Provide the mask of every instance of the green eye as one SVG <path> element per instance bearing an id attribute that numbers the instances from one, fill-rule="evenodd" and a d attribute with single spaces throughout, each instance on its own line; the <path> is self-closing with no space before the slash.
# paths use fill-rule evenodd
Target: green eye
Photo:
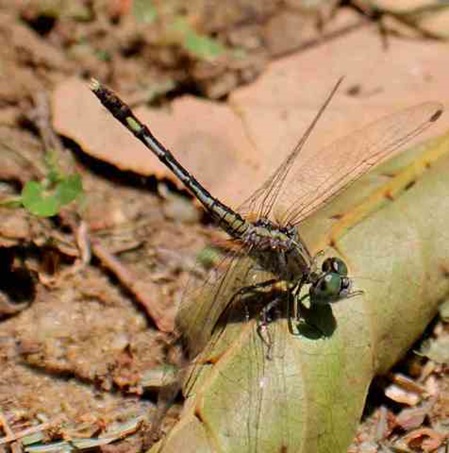
<path id="1" fill-rule="evenodd" d="M 318 303 L 325 304 L 330 303 L 339 299 L 342 288 L 342 284 L 343 280 L 341 275 L 335 272 L 328 272 L 320 278 L 318 280 L 315 284 L 310 287 L 309 293 L 312 303 Z"/>
<path id="2" fill-rule="evenodd" d="M 335 257 L 330 257 L 332 258 L 328 258 L 323 262 L 322 267 L 322 271 L 325 273 L 335 273 L 340 275 L 341 276 L 347 276 L 348 274 L 348 270 L 347 266 L 344 261 L 339 258 Z"/>

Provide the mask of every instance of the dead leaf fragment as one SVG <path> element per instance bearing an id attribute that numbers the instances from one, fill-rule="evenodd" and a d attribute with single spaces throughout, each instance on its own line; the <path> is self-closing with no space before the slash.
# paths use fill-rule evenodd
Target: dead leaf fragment
<path id="1" fill-rule="evenodd" d="M 389 386 L 385 391 L 385 395 L 389 398 L 398 403 L 402 404 L 406 404 L 409 406 L 414 406 L 419 403 L 421 397 L 417 394 L 407 390 L 395 384 Z"/>
<path id="2" fill-rule="evenodd" d="M 242 123 L 229 106 L 185 96 L 172 103 L 170 112 L 142 107 L 135 109 L 135 114 L 152 129 L 153 133 L 174 153 L 177 159 L 213 193 L 232 201 L 241 201 L 237 194 L 251 186 L 248 182 L 254 172 L 258 156 L 246 135 Z M 60 133 L 78 142 L 85 152 L 97 158 L 112 164 L 123 170 L 129 170 L 145 176 L 154 175 L 159 178 L 168 178 L 181 187 L 180 183 L 163 164 L 104 109 L 89 90 L 87 84 L 78 79 L 72 78 L 59 85 L 54 92 L 52 106 L 54 128 Z M 234 170 L 238 166 L 246 175 L 246 179 L 240 181 L 234 178 Z"/>
<path id="3" fill-rule="evenodd" d="M 407 408 L 401 411 L 396 418 L 396 424 L 406 431 L 417 428 L 423 423 L 427 414 L 429 410 L 428 406 L 423 407 Z"/>
<path id="4" fill-rule="evenodd" d="M 421 428 L 411 432 L 406 435 L 404 439 L 408 446 L 414 450 L 420 449 L 424 452 L 429 452 L 436 451 L 440 447 L 447 436 L 444 435 L 430 428 Z"/>

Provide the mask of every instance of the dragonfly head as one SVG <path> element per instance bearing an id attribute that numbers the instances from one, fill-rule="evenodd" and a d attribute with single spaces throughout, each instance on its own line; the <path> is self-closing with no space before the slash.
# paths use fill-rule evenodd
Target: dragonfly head
<path id="1" fill-rule="evenodd" d="M 348 269 L 346 264 L 342 259 L 335 257 L 330 257 L 325 260 L 322 265 L 322 269 L 323 273 L 335 273 L 341 276 L 346 277 L 348 274 Z"/>
<path id="2" fill-rule="evenodd" d="M 326 258 L 322 265 L 322 271 L 311 285 L 309 291 L 310 299 L 312 303 L 321 304 L 326 304 L 338 301 L 350 295 L 352 283 L 348 276 L 348 268 L 344 261 L 336 257 Z"/>

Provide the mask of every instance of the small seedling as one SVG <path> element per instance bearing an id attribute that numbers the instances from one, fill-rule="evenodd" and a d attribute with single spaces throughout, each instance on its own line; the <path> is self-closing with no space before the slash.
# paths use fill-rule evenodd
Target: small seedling
<path id="1" fill-rule="evenodd" d="M 45 178 L 41 181 L 28 181 L 23 188 L 18 202 L 27 210 L 34 215 L 41 217 L 50 217 L 58 214 L 62 207 L 77 199 L 81 195 L 83 191 L 81 176 L 77 173 L 65 175 L 58 169 L 54 153 L 48 152 L 45 159 L 48 172 Z"/>
<path id="2" fill-rule="evenodd" d="M 212 60 L 226 53 L 229 49 L 217 40 L 195 30 L 184 15 L 179 14 L 175 14 L 172 21 L 168 26 L 166 33 L 168 34 L 169 40 L 173 40 L 187 52 L 193 56 L 201 60 Z M 135 0 L 133 3 L 133 14 L 137 21 L 142 23 L 151 24 L 161 15 L 154 3 L 153 0 Z"/>

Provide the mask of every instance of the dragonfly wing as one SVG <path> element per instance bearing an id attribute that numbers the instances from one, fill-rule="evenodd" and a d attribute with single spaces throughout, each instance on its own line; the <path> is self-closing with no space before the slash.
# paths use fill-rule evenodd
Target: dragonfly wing
<path id="1" fill-rule="evenodd" d="M 301 159 L 296 161 L 284 183 L 274 213 L 278 222 L 283 225 L 296 224 L 368 171 L 371 168 L 397 152 L 407 143 L 422 132 L 440 117 L 444 106 L 435 102 L 426 102 L 382 118 L 334 142 L 317 153 L 304 153 Z"/>
<path id="2" fill-rule="evenodd" d="M 259 218 L 268 218 L 277 199 L 280 193 L 285 180 L 311 134 L 330 103 L 342 82 L 344 78 L 340 78 L 337 82 L 305 131 L 293 150 L 288 155 L 270 177 L 265 181 L 263 185 L 250 196 L 237 210 L 243 215 L 252 214 Z"/>
<path id="3" fill-rule="evenodd" d="M 223 329 L 227 322 L 242 322 L 250 311 L 250 306 L 246 306 L 244 301 L 250 293 L 252 285 L 272 279 L 273 275 L 261 268 L 257 261 L 248 256 L 248 250 L 242 249 L 235 252 L 229 253 L 219 266 L 211 272 L 214 274 L 196 288 L 188 290 L 183 298 L 176 317 L 176 328 L 184 338 L 190 358 L 196 357 L 217 330 Z"/>
<path id="4" fill-rule="evenodd" d="M 271 319 L 265 326 L 262 333 L 259 313 L 255 309 L 244 322 L 228 322 L 216 339 L 217 331 L 194 364 L 183 391 L 188 399 L 187 407 L 194 407 L 194 418 L 207 433 L 207 438 L 213 445 L 210 451 L 274 452 L 297 451 L 297 447 L 304 443 L 304 430 L 297 427 L 308 426 L 321 400 L 314 401 L 306 395 L 309 390 L 304 378 L 307 374 L 307 354 L 320 355 L 315 346 L 325 343 L 305 339 L 306 349 L 300 337 L 291 334 L 289 327 L 288 295 L 279 291 L 268 291 L 254 297 L 252 306 L 266 306 L 275 303 Z M 323 355 L 324 363 L 331 358 Z M 271 344 L 267 350 L 267 340 Z M 322 378 L 314 375 L 314 380 Z M 333 351 L 330 356 L 336 357 Z"/>
<path id="5" fill-rule="evenodd" d="M 235 278 L 235 269 L 239 260 L 239 252 L 229 252 L 208 274 L 206 279 L 198 280 L 194 282 L 189 282 L 181 301 L 175 320 L 176 329 L 184 338 L 187 348 L 189 357 L 193 359 L 209 340 L 219 317 L 224 309 L 225 295 L 232 292 L 233 288 L 230 282 Z"/>
<path id="6" fill-rule="evenodd" d="M 216 450 L 257 452 L 262 451 L 280 451 L 294 449 L 299 437 L 297 426 L 298 416 L 297 405 L 291 404 L 292 399 L 291 392 L 297 392 L 300 385 L 298 362 L 293 355 L 298 348 L 293 348 L 295 341 L 288 331 L 285 305 L 287 301 L 286 292 L 265 290 L 260 294 L 254 294 L 246 300 L 249 311 L 247 316 L 238 303 L 228 308 L 225 321 L 220 329 L 216 329 L 206 347 L 195 360 L 184 386 L 184 392 L 187 398 L 191 398 L 195 407 L 195 415 L 207 428 L 210 436 L 216 443 Z M 261 326 L 260 309 L 272 302 L 276 303 L 269 321 L 265 326 Z"/>

